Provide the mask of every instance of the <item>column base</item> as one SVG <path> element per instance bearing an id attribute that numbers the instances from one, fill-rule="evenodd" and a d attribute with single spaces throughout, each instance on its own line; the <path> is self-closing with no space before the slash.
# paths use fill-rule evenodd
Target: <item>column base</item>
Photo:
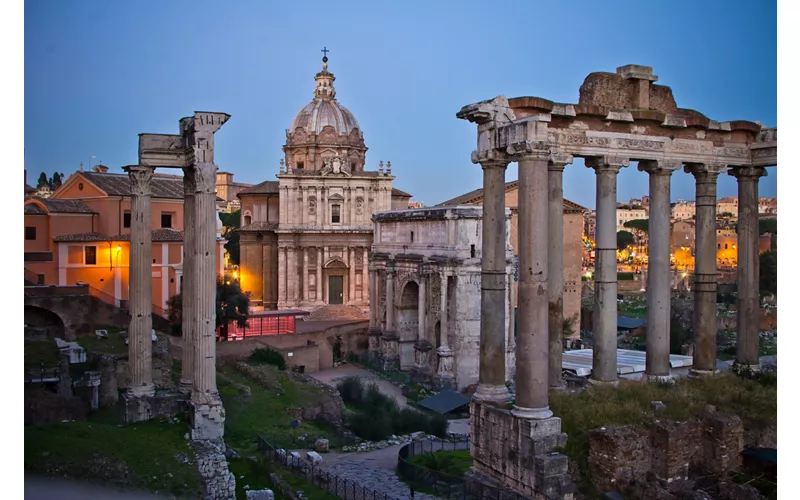
<path id="1" fill-rule="evenodd" d="M 511 414 L 515 417 L 522 419 L 533 420 L 543 420 L 548 419 L 553 416 L 553 412 L 548 407 L 540 408 L 526 408 L 513 405 L 512 407 Z"/>
<path id="2" fill-rule="evenodd" d="M 164 417 L 168 418 L 185 413 L 187 399 L 186 395 L 178 393 L 160 394 L 156 396 L 142 397 L 134 397 L 127 393 L 122 395 L 123 407 L 122 412 L 123 422 L 127 424 L 146 421 Z"/>
<path id="3" fill-rule="evenodd" d="M 149 383 L 149 384 L 141 386 L 135 387 L 128 387 L 126 394 L 133 398 L 140 398 L 153 397 L 155 394 L 155 387 L 153 383 Z"/>
<path id="4" fill-rule="evenodd" d="M 193 382 L 190 380 L 180 379 L 179 391 L 184 394 L 191 394 L 191 393 L 193 386 Z"/>
<path id="5" fill-rule="evenodd" d="M 671 375 L 657 375 L 647 374 L 646 379 L 648 383 L 653 383 L 674 384 L 676 379 Z"/>
<path id="6" fill-rule="evenodd" d="M 721 372 L 718 370 L 704 370 L 692 368 L 689 371 L 689 378 L 702 378 L 719 374 Z"/>
<path id="7" fill-rule="evenodd" d="M 479 384 L 473 398 L 475 401 L 496 406 L 503 406 L 509 403 L 511 399 L 511 395 L 508 389 L 505 385 L 499 385 Z"/>
<path id="8" fill-rule="evenodd" d="M 760 364 L 752 365 L 754 364 L 748 364 L 742 363 L 735 361 L 731 367 L 731 371 L 734 373 L 751 372 L 756 373 L 761 371 Z"/>
<path id="9" fill-rule="evenodd" d="M 567 384 L 562 380 L 559 384 L 554 386 L 551 386 L 547 389 L 550 391 L 554 391 L 561 392 L 566 390 L 567 388 Z"/>
<path id="10" fill-rule="evenodd" d="M 616 379 L 608 381 L 604 381 L 598 380 L 591 378 L 589 378 L 588 381 L 590 385 L 601 387 L 610 386 L 614 387 L 618 387 L 619 383 L 619 379 Z"/>
<path id="11" fill-rule="evenodd" d="M 191 431 L 191 436 L 193 440 L 209 440 L 222 439 L 224 433 L 225 411 L 220 398 L 217 396 L 203 403 L 189 402 L 189 412 Z"/>

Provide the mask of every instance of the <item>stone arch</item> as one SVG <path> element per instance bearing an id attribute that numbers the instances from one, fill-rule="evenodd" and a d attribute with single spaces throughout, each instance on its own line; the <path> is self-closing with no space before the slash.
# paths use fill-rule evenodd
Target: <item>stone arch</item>
<path id="1" fill-rule="evenodd" d="M 31 334 L 38 335 L 44 334 L 49 338 L 65 338 L 66 328 L 66 323 L 62 317 L 56 312 L 46 308 L 30 305 L 24 305 L 24 322 L 26 335 L 30 332 Z"/>

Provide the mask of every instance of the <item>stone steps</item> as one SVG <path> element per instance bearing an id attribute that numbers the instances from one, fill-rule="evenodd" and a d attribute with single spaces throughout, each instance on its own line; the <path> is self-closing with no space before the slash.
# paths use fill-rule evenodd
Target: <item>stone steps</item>
<path id="1" fill-rule="evenodd" d="M 315 310 L 309 315 L 304 318 L 305 321 L 323 321 L 368 320 L 368 315 L 364 313 L 356 307 L 348 305 L 326 305 Z"/>

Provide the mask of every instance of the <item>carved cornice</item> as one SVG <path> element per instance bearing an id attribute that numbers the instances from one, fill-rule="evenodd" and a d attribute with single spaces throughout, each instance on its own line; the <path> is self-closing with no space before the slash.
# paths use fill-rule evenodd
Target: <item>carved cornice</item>
<path id="1" fill-rule="evenodd" d="M 154 174 L 154 168 L 147 166 L 127 166 L 122 169 L 128 173 L 131 183 L 131 194 L 134 196 L 151 196 L 152 192 L 151 187 L 151 181 Z"/>

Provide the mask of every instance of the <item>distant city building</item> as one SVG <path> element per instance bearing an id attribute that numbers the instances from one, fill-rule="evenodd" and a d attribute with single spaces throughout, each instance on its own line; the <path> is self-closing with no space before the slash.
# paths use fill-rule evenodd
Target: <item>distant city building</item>
<path id="1" fill-rule="evenodd" d="M 694 200 L 678 200 L 673 206 L 671 212 L 671 217 L 673 221 L 678 220 L 690 220 L 695 218 L 696 212 L 696 205 Z"/>
<path id="2" fill-rule="evenodd" d="M 584 212 L 584 226 L 583 235 L 591 240 L 595 240 L 596 218 L 596 210 Z"/>
<path id="3" fill-rule="evenodd" d="M 729 218 L 734 220 L 738 218 L 738 197 L 726 197 L 718 199 L 717 204 L 717 215 Z"/>
<path id="4" fill-rule="evenodd" d="M 617 231 L 627 230 L 624 226 L 625 223 L 633 220 L 642 219 L 648 219 L 648 215 L 647 211 L 643 208 L 638 208 L 634 209 L 630 208 L 618 208 L 616 213 L 617 217 Z"/>
<path id="5" fill-rule="evenodd" d="M 760 215 L 766 215 L 777 216 L 777 198 L 759 198 L 758 211 Z"/>
<path id="6" fill-rule="evenodd" d="M 220 201 L 218 201 L 221 210 L 229 213 L 241 209 L 241 203 L 237 196 L 240 191 L 252 186 L 252 184 L 233 182 L 233 173 L 219 171 L 216 175 L 216 193 Z"/>
<path id="7" fill-rule="evenodd" d="M 422 202 L 418 201 L 409 201 L 408 203 L 408 207 L 409 209 L 413 209 L 424 208 L 424 204 Z"/>

